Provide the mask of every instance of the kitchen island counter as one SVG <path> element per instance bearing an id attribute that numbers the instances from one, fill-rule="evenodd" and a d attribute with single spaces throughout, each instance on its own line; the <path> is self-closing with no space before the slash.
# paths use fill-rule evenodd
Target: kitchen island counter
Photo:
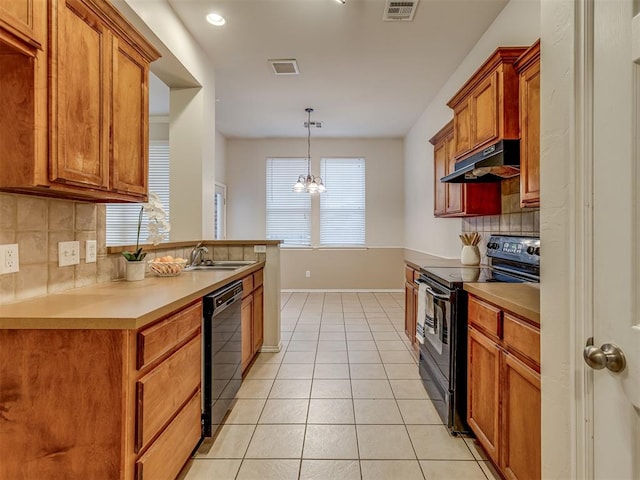
<path id="1" fill-rule="evenodd" d="M 179 309 L 229 283 L 242 278 L 264 267 L 265 261 L 259 261 L 254 264 L 231 271 L 225 270 L 208 270 L 186 271 L 175 277 L 159 277 L 150 272 L 144 280 L 135 282 L 119 281 L 103 283 L 17 302 L 0 305 L 0 329 L 116 329 L 121 330 L 138 329 L 161 317 Z"/>

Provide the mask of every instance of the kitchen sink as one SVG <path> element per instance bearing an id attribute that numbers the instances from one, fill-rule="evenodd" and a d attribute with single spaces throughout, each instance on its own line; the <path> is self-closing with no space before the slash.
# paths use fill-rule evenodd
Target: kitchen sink
<path id="1" fill-rule="evenodd" d="M 185 271 L 200 270 L 234 270 L 255 264 L 258 261 L 215 261 L 207 260 L 200 265 L 194 266 L 189 266 L 185 268 Z"/>

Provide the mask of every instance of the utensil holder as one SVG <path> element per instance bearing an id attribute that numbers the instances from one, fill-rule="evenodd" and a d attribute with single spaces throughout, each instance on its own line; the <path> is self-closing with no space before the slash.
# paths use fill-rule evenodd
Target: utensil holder
<path id="1" fill-rule="evenodd" d="M 461 253 L 461 263 L 464 265 L 480 265 L 480 256 L 479 247 L 472 245 L 463 245 Z"/>

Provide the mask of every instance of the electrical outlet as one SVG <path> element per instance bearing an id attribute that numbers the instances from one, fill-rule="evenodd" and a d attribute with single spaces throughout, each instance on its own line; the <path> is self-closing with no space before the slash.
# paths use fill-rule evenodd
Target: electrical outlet
<path id="1" fill-rule="evenodd" d="M 310 271 L 306 271 L 305 274 L 306 278 L 310 278 L 311 277 L 311 273 Z"/>
<path id="2" fill-rule="evenodd" d="M 58 247 L 59 267 L 75 265 L 80 263 L 79 252 L 79 241 L 70 241 L 66 242 L 58 242 Z"/>
<path id="3" fill-rule="evenodd" d="M 97 240 L 86 240 L 85 257 L 85 263 L 95 263 L 97 256 Z"/>
<path id="4" fill-rule="evenodd" d="M 266 245 L 254 245 L 254 253 L 266 253 Z"/>
<path id="5" fill-rule="evenodd" d="M 0 246 L 0 274 L 14 273 L 19 271 L 19 250 L 17 244 L 9 244 Z"/>

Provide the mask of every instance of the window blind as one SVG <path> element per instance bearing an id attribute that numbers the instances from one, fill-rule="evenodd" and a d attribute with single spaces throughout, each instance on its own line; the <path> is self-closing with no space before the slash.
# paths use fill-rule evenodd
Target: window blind
<path id="1" fill-rule="evenodd" d="M 107 204 L 106 209 L 106 245 L 135 245 L 136 241 L 139 214 L 142 204 Z M 160 142 L 155 141 L 150 143 L 149 148 L 148 186 L 150 191 L 158 195 L 170 221 L 169 202 L 170 198 L 169 183 L 169 145 L 168 141 Z M 140 237 L 140 244 L 148 243 L 146 241 L 148 234 L 147 228 L 148 220 L 145 212 L 143 216 Z"/>
<path id="2" fill-rule="evenodd" d="M 322 158 L 321 163 L 321 176 L 328 191 L 320 195 L 320 244 L 324 246 L 365 246 L 366 195 L 365 158 Z"/>
<path id="3" fill-rule="evenodd" d="M 309 246 L 311 241 L 311 209 L 310 194 L 293 192 L 293 186 L 299 175 L 307 173 L 307 160 L 303 158 L 268 158 L 266 168 L 266 239 L 283 239 L 283 245 Z"/>
<path id="4" fill-rule="evenodd" d="M 226 196 L 226 186 L 219 184 L 215 184 L 214 203 L 214 239 L 218 240 L 226 238 L 225 226 Z"/>

